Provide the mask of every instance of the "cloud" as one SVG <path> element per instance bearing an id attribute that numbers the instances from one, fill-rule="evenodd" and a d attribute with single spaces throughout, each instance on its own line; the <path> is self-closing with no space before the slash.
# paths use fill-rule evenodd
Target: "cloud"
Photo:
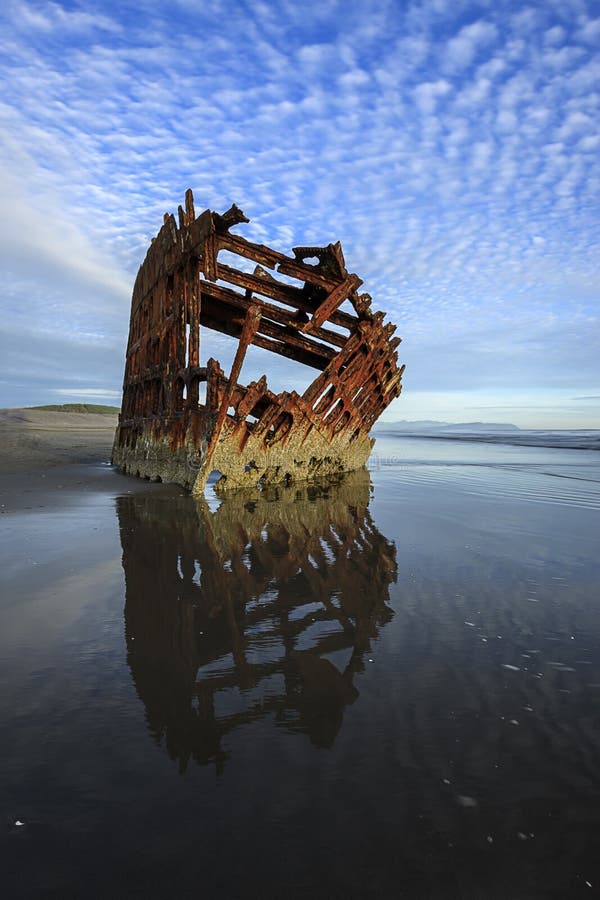
<path id="1" fill-rule="evenodd" d="M 514 378 L 533 383 L 555 378 L 525 346 L 530 338 L 543 346 L 578 393 L 597 371 L 591 340 L 596 326 L 598 146 L 597 65 L 592 42 L 596 27 L 588 4 L 571 2 L 561 6 L 483 5 L 472 22 L 451 2 L 339 4 L 258 3 L 252 6 L 179 2 L 167 8 L 150 2 L 108 9 L 86 2 L 71 4 L 9 2 L 2 11 L 4 76 L 0 104 L 0 119 L 6 139 L 1 148 L 0 253 L 7 278 L 2 297 L 5 340 L 31 334 L 49 389 L 65 390 L 80 377 L 88 345 L 90 372 L 82 389 L 119 388 L 133 278 L 165 211 L 173 211 L 191 185 L 198 208 L 224 209 L 236 201 L 253 220 L 241 233 L 289 252 L 292 245 L 342 239 L 347 261 L 405 337 L 407 391 L 438 387 L 450 377 L 465 397 L 471 389 L 466 361 L 472 359 L 486 385 Z M 26 353 L 2 357 L 5 403 L 11 403 L 10 383 L 25 382 Z M 276 381 L 287 374 L 276 360 L 256 359 Z M 39 378 L 31 390 L 46 389 Z"/>
<path id="2" fill-rule="evenodd" d="M 451 85 L 446 79 L 439 79 L 434 82 L 424 82 L 416 86 L 414 90 L 415 100 L 417 107 L 422 114 L 429 114 L 434 112 L 436 108 L 438 100 L 443 97 L 451 91 Z"/>
<path id="3" fill-rule="evenodd" d="M 62 397 L 78 397 L 90 399 L 110 399 L 118 402 L 119 406 L 121 399 L 121 391 L 113 390 L 108 390 L 104 388 L 76 388 L 74 389 L 71 388 L 67 389 L 55 389 L 51 392 Z"/>
<path id="4" fill-rule="evenodd" d="M 600 17 L 593 19 L 591 19 L 584 17 L 583 23 L 577 32 L 577 38 L 582 41 L 593 45 L 597 48 L 598 44 L 600 41 Z"/>
<path id="5" fill-rule="evenodd" d="M 448 42 L 443 57 L 443 65 L 450 70 L 468 68 L 480 50 L 494 42 L 498 33 L 497 27 L 493 24 L 482 19 L 460 29 L 456 36 L 452 37 Z"/>
<path id="6" fill-rule="evenodd" d="M 28 30 L 46 32 L 59 29 L 63 32 L 78 32 L 101 31 L 118 32 L 122 30 L 121 25 L 108 16 L 76 9 L 67 10 L 59 2 L 42 2 L 37 4 L 29 3 L 24 0 L 8 0 L 8 11 L 11 16 L 13 25 L 20 30 Z"/>

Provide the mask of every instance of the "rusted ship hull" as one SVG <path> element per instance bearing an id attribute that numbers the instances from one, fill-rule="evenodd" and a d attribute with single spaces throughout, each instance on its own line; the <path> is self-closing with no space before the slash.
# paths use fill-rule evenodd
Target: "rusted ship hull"
<path id="1" fill-rule="evenodd" d="M 347 272 L 340 245 L 294 248 L 293 258 L 231 233 L 230 227 L 249 220 L 235 206 L 222 216 L 208 210 L 195 217 L 192 193 L 187 191 L 185 211 L 179 206 L 179 224 L 168 214 L 139 271 L 133 293 L 122 407 L 113 450 L 113 463 L 129 473 L 150 479 L 177 482 L 201 494 L 212 470 L 221 473 L 218 489 L 309 479 L 363 467 L 373 446 L 368 432 L 381 413 L 400 392 L 403 367 L 398 367 L 396 327 L 383 321 L 385 314 L 371 311 L 369 294 L 357 294 L 361 279 Z M 265 375 L 246 386 L 238 380 L 246 351 L 250 343 L 320 371 L 305 393 L 269 391 Z M 228 377 L 214 358 L 200 366 L 200 325 L 238 339 L 234 362 Z M 218 260 L 221 252 L 257 264 L 252 274 Z M 201 384 L 206 383 L 206 400 L 199 403 Z M 316 265 L 305 261 L 316 257 Z"/>

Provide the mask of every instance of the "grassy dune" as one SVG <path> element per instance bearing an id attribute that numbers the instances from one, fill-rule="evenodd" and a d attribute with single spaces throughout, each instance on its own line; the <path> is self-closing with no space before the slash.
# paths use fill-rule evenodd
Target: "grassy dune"
<path id="1" fill-rule="evenodd" d="M 77 413 L 84 413 L 107 415 L 112 415 L 120 413 L 120 407 L 106 405 L 96 404 L 70 403 L 72 404 L 48 405 L 44 405 L 29 407 L 29 409 L 54 412 Z"/>

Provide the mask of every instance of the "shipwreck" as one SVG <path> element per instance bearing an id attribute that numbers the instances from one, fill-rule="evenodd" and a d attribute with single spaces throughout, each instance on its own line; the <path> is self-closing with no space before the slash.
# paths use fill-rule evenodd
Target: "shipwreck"
<path id="1" fill-rule="evenodd" d="M 384 322 L 385 313 L 372 311 L 370 294 L 358 292 L 362 282 L 358 275 L 348 273 L 339 242 L 322 247 L 295 247 L 291 257 L 232 233 L 232 227 L 249 221 L 235 204 L 223 215 L 206 209 L 196 218 L 192 191 L 188 190 L 177 219 L 166 213 L 162 227 L 150 245 L 134 284 L 121 409 L 113 450 L 113 463 L 128 473 L 151 480 L 177 482 L 201 495 L 211 472 L 221 473 L 215 489 L 309 480 L 364 467 L 374 442 L 368 434 L 375 421 L 400 391 L 404 366 L 399 367 L 394 324 Z M 264 376 L 244 386 L 239 379 L 245 354 L 251 344 L 318 370 L 316 378 L 302 394 L 293 390 L 272 393 Z M 200 327 L 212 329 L 237 339 L 237 349 L 228 375 L 213 357 L 201 365 Z"/>

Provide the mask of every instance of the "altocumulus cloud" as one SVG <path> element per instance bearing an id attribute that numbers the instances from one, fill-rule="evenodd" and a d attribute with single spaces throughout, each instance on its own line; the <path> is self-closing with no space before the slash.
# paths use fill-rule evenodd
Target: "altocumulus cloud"
<path id="1" fill-rule="evenodd" d="M 447 395 L 455 413 L 491 393 L 504 408 L 532 391 L 550 406 L 555 392 L 595 397 L 598 387 L 597 247 L 599 22 L 593 2 L 452 2 L 448 0 L 293 3 L 153 2 L 120 3 L 7 0 L 1 10 L 3 77 L 0 111 L 5 139 L 0 149 L 3 177 L 0 247 L 3 268 L 1 401 L 6 406 L 63 397 L 117 397 L 121 379 L 132 282 L 151 235 L 192 185 L 198 205 L 221 209 L 236 201 L 253 220 L 244 233 L 286 251 L 294 244 L 342 240 L 348 264 L 364 278 L 366 288 L 399 325 L 407 368 L 405 394 L 388 418 L 406 418 L 402 405 L 426 419 L 428 397 Z M 274 387 L 283 386 L 286 370 L 257 353 L 248 363 L 248 378 L 266 365 Z M 583 425 L 594 421 L 590 405 L 573 402 Z M 225 343 L 215 338 L 209 348 L 226 353 Z"/>

